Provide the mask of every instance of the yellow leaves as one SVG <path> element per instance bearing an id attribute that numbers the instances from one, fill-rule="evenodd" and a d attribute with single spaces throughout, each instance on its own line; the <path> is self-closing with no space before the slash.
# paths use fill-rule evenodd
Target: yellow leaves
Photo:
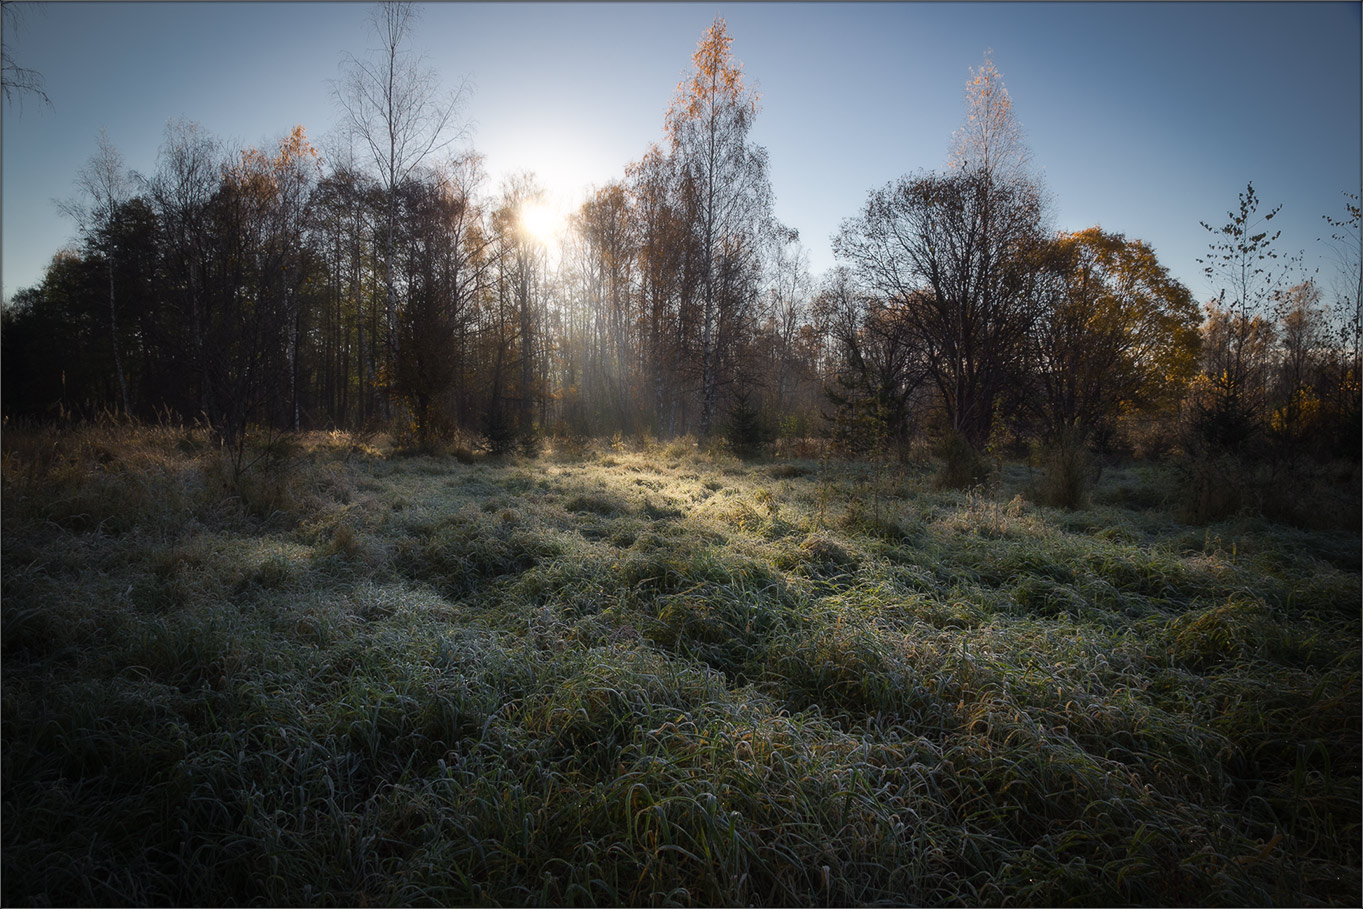
<path id="1" fill-rule="evenodd" d="M 1286 405 L 1275 410 L 1270 421 L 1273 432 L 1284 435 L 1304 435 L 1315 425 L 1319 418 L 1321 409 L 1321 402 L 1312 389 L 1305 387 L 1299 387 L 1294 391 Z"/>
<path id="2" fill-rule="evenodd" d="M 1357 397 L 1360 391 L 1363 387 L 1358 371 L 1351 367 L 1344 372 L 1340 379 L 1339 387 L 1346 397 Z"/>
<path id="3" fill-rule="evenodd" d="M 684 121 L 704 118 L 720 110 L 745 110 L 749 116 L 756 112 L 757 95 L 746 89 L 742 76 L 742 63 L 733 58 L 730 49 L 732 38 L 728 35 L 724 18 L 717 18 L 701 39 L 692 59 L 692 74 L 680 82 L 667 117 L 667 132 L 674 137 Z"/>
<path id="4" fill-rule="evenodd" d="M 275 162 L 276 167 L 284 166 L 293 161 L 309 157 L 315 159 L 319 156 L 317 151 L 307 138 L 305 128 L 301 125 L 296 125 L 285 138 L 281 139 L 279 146 L 280 153 Z"/>
<path id="5" fill-rule="evenodd" d="M 278 154 L 272 157 L 254 147 L 248 148 L 241 152 L 239 164 L 225 168 L 224 178 L 238 190 L 250 196 L 260 199 L 271 197 L 279 192 L 283 184 L 299 176 L 298 171 L 309 160 L 315 167 L 318 154 L 307 138 L 303 125 L 296 125 L 278 144 Z"/>
<path id="6" fill-rule="evenodd" d="M 1095 378 L 1112 404 L 1134 409 L 1157 405 L 1196 373 L 1198 349 L 1198 312 L 1185 288 L 1170 278 L 1145 245 L 1095 227 L 1058 235 L 1051 244 L 1038 250 L 1037 268 L 1054 272 L 1061 282 L 1055 293 L 1046 328 L 1051 344 L 1069 371 Z"/>

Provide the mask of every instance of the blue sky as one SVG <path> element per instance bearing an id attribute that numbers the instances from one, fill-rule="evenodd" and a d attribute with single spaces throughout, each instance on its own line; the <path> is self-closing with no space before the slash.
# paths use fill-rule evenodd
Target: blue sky
<path id="1" fill-rule="evenodd" d="M 451 87 L 467 75 L 476 87 L 466 108 L 473 147 L 485 156 L 491 194 L 508 173 L 530 169 L 564 206 L 576 202 L 586 186 L 618 178 L 661 134 L 667 104 L 704 30 L 717 14 L 727 19 L 735 53 L 763 96 L 752 139 L 768 147 L 778 218 L 798 229 L 816 274 L 834 264 L 829 239 L 842 219 L 856 214 L 869 191 L 905 173 L 941 167 L 964 112 L 964 83 L 991 47 L 1053 201 L 1054 227 L 1069 230 L 1097 225 L 1151 243 L 1163 263 L 1203 301 L 1215 293 L 1195 261 L 1208 247 L 1200 219 L 1219 226 L 1251 179 L 1267 208 L 1282 203 L 1280 250 L 1300 251 L 1329 287 L 1333 258 L 1315 242 L 1325 232 L 1321 214 L 1342 215 L 1343 193 L 1360 189 L 1360 3 L 711 3 L 425 3 L 415 46 Z M 31 102 L 3 109 L 3 283 L 5 295 L 37 282 L 51 256 L 76 234 L 52 202 L 73 195 L 75 175 L 93 152 L 102 126 L 133 169 L 150 175 L 168 118 L 186 116 L 237 147 L 270 142 L 300 122 L 317 142 L 340 121 L 330 92 L 343 52 L 362 53 L 372 42 L 364 3 L 109 3 L 29 4 L 13 47 L 16 61 L 43 74 L 53 109 Z"/>

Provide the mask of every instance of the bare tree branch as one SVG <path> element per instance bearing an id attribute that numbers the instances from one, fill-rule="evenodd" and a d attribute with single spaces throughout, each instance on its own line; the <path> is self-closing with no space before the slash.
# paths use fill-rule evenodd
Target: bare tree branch
<path id="1" fill-rule="evenodd" d="M 410 2 L 385 2 L 375 7 L 370 18 L 380 46 L 363 59 L 347 54 L 342 62 L 343 80 L 333 85 L 333 94 L 343 114 L 346 127 L 367 153 L 387 200 L 385 248 L 386 321 L 390 348 L 397 344 L 399 308 L 393 270 L 395 222 L 399 189 L 425 161 L 467 135 L 467 125 L 456 122 L 471 87 L 466 79 L 453 92 L 441 93 L 438 73 L 424 65 L 421 57 L 412 58 L 403 45 L 415 26 L 417 13 Z"/>
<path id="2" fill-rule="evenodd" d="M 10 38 L 17 35 L 22 19 L 18 5 L 13 2 L 2 2 L 0 6 L 3 18 L 4 39 L 0 44 L 0 58 L 4 59 L 0 71 L 0 86 L 3 90 L 4 101 L 8 104 L 18 103 L 21 111 L 25 95 L 34 94 L 50 109 L 53 105 L 44 88 L 44 77 L 38 71 L 21 66 L 14 61 Z"/>

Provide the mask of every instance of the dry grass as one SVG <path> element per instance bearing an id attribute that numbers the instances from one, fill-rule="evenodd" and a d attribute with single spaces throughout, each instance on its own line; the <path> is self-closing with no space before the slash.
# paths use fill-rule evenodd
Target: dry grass
<path id="1" fill-rule="evenodd" d="M 1006 467 L 993 493 L 936 490 L 933 474 L 799 459 L 753 466 L 690 441 L 566 443 L 535 460 L 398 454 L 385 439 L 315 434 L 259 454 L 261 467 L 236 476 L 193 430 L 95 428 L 3 434 L 3 901 L 10 904 L 247 903 L 328 904 L 1357 904 L 1360 900 L 1360 534 L 1285 528 L 1257 518 L 1188 526 L 1162 508 L 1162 478 L 1148 468 L 1110 472 L 1084 508 L 1060 511 L 1026 502 L 1026 474 Z"/>

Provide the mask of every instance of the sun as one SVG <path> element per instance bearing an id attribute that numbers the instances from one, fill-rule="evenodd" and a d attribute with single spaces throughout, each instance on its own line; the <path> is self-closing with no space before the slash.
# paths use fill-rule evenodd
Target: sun
<path id="1" fill-rule="evenodd" d="M 565 222 L 563 214 L 556 208 L 542 201 L 529 201 L 521 206 L 519 219 L 521 227 L 532 239 L 548 248 L 555 247 Z"/>

